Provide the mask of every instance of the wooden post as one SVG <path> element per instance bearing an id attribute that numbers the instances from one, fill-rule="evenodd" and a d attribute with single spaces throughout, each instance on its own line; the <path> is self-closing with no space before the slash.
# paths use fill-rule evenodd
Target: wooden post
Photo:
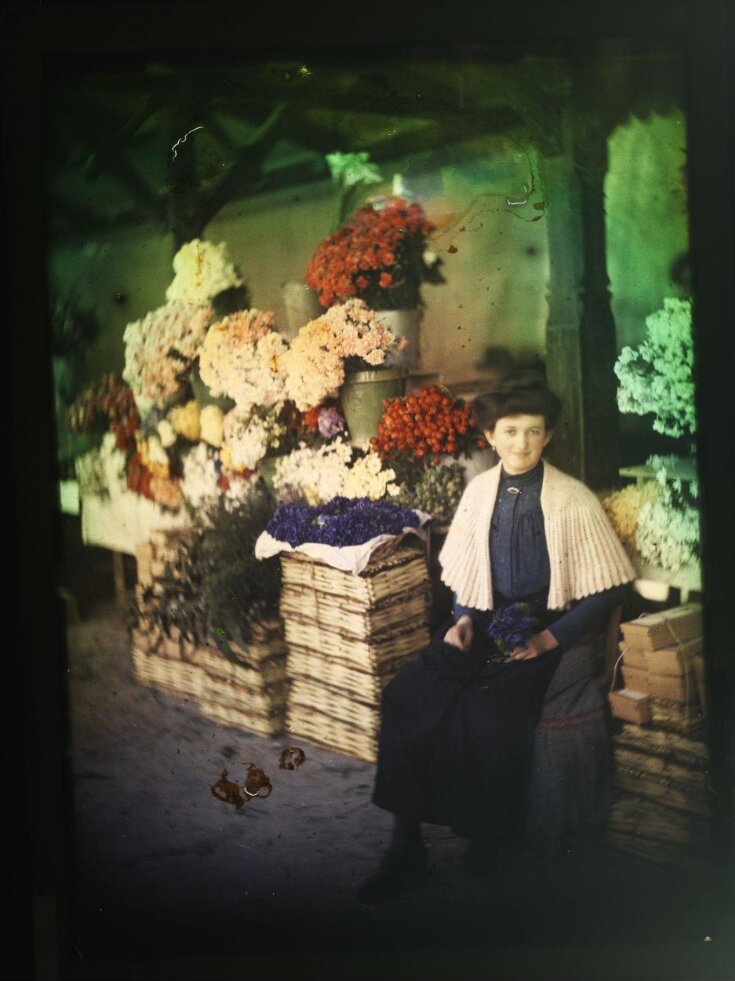
<path id="1" fill-rule="evenodd" d="M 563 412 L 548 451 L 550 459 L 564 471 L 581 479 L 585 478 L 585 462 L 584 415 L 582 409 L 582 355 L 579 336 L 582 313 L 581 293 L 584 257 L 579 185 L 570 151 L 566 151 L 551 157 L 541 157 L 539 164 L 546 205 L 547 236 L 549 257 L 549 277 L 547 285 L 548 312 L 545 359 L 548 385 L 562 400 Z"/>
<path id="2" fill-rule="evenodd" d="M 592 85 L 591 66 L 574 66 L 572 92 L 561 108 L 561 138 L 558 152 L 540 157 L 540 166 L 546 206 L 549 264 L 546 364 L 549 387 L 561 397 L 565 409 L 548 454 L 558 466 L 597 489 L 613 485 L 618 481 L 619 449 L 617 382 L 614 372 L 617 344 L 607 275 L 604 182 L 607 165 L 607 131 L 603 107 L 594 105 L 592 100 L 600 85 Z"/>
<path id="3" fill-rule="evenodd" d="M 581 382 L 583 428 L 583 478 L 592 488 L 599 489 L 616 485 L 620 465 L 617 384 L 614 367 L 618 352 L 607 268 L 604 181 L 608 165 L 608 135 L 614 125 L 609 106 L 605 105 L 605 87 L 601 84 L 600 71 L 594 58 L 589 58 L 573 65 L 572 88 L 573 155 L 578 182 L 583 255 L 581 294 L 582 303 L 579 342 L 582 371 Z"/>
<path id="4" fill-rule="evenodd" d="M 125 579 L 124 558 L 124 554 L 120 552 L 112 551 L 113 572 L 114 590 L 116 599 L 119 604 L 125 605 L 127 601 L 127 592 Z"/>

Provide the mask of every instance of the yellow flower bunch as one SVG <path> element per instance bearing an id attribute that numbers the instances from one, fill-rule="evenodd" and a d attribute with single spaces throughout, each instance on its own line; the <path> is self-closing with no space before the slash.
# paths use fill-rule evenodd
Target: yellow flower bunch
<path id="1" fill-rule="evenodd" d="M 175 432 L 192 442 L 199 442 L 201 433 L 200 426 L 200 417 L 198 408 L 195 400 L 192 400 L 183 405 L 175 407 L 169 412 L 168 418 Z"/>
<path id="2" fill-rule="evenodd" d="M 644 504 L 655 501 L 659 496 L 658 485 L 653 481 L 646 481 L 640 484 L 631 484 L 606 496 L 601 503 L 616 533 L 625 547 L 631 555 L 639 554 L 636 542 L 636 531 L 640 512 Z"/>
<path id="3" fill-rule="evenodd" d="M 222 446 L 224 434 L 223 429 L 224 418 L 222 410 L 217 405 L 207 405 L 202 410 L 199 417 L 200 433 L 200 437 L 203 441 L 212 446 L 217 448 Z"/>

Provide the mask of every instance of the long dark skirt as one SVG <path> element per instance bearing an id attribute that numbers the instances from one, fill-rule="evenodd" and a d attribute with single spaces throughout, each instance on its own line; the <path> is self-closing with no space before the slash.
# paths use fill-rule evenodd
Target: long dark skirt
<path id="1" fill-rule="evenodd" d="M 488 642 L 481 639 L 466 653 L 442 640 L 453 621 L 448 621 L 437 632 L 428 647 L 414 660 L 405 665 L 385 687 L 382 698 L 382 719 L 373 803 L 382 808 L 420 821 L 448 826 L 459 835 L 491 841 L 506 840 L 523 832 L 534 731 L 541 713 L 545 693 L 561 657 L 561 651 L 549 651 L 536 658 L 511 662 L 492 661 Z"/>

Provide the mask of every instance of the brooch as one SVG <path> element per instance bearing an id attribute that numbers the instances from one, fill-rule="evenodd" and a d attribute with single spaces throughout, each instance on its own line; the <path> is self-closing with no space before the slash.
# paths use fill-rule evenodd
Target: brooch
<path id="1" fill-rule="evenodd" d="M 507 492 L 513 494 L 520 494 L 521 492 L 520 488 L 513 486 L 511 486 L 507 488 Z"/>

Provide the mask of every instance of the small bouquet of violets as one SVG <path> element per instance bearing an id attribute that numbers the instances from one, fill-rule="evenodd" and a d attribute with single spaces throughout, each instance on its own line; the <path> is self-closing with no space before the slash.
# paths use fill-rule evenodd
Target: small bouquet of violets
<path id="1" fill-rule="evenodd" d="M 531 605 L 524 602 L 516 602 L 500 610 L 496 613 L 486 631 L 487 635 L 495 644 L 499 652 L 499 660 L 509 660 L 511 652 L 518 646 L 524 646 L 527 640 L 531 637 L 538 627 L 538 622 L 533 613 Z"/>

